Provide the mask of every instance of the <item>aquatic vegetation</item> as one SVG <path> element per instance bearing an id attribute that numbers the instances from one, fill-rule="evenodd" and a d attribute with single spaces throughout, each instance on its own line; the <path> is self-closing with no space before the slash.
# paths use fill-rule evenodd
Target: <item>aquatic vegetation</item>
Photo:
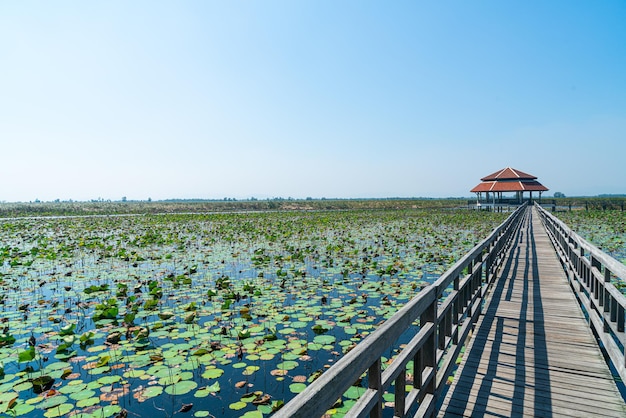
<path id="1" fill-rule="evenodd" d="M 185 411 L 197 416 L 268 416 L 307 385 L 499 224 L 507 214 L 468 211 L 403 209 L 212 214 L 183 214 L 71 218 L 14 219 L 0 221 L 0 413 L 9 416 L 57 417 L 72 413 L 79 417 L 109 417 L 122 413 L 170 415 Z"/>
<path id="2" fill-rule="evenodd" d="M 603 251 L 619 261 L 626 264 L 626 212 L 619 210 L 589 210 L 587 211 L 580 210 L 574 211 L 558 212 L 558 217 L 580 236 L 596 246 Z M 614 285 L 626 295 L 626 282 L 618 278 L 614 278 Z"/>
<path id="3" fill-rule="evenodd" d="M 605 252 L 622 262 L 626 262 L 626 212 L 620 211 L 606 211 L 594 210 L 584 211 L 580 210 L 578 211 L 572 211 L 560 212 L 556 215 L 573 230 L 585 239 L 592 243 Z"/>

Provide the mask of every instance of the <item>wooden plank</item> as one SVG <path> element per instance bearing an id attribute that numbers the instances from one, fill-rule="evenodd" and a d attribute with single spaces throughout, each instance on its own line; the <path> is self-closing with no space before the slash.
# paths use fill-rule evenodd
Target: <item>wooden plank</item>
<path id="1" fill-rule="evenodd" d="M 550 368 L 548 373 L 544 372 L 536 372 L 535 368 L 529 367 L 521 372 L 519 367 L 511 366 L 508 368 L 500 368 L 495 376 L 488 370 L 484 368 L 475 368 L 470 365 L 467 367 L 475 373 L 475 377 L 471 384 L 478 384 L 481 379 L 490 379 L 494 381 L 507 381 L 525 385 L 531 385 L 535 387 L 550 385 L 551 390 L 556 387 L 571 388 L 578 388 L 575 390 L 583 390 L 587 393 L 604 393 L 608 390 L 610 391 L 614 385 L 613 379 L 602 378 L 598 379 L 597 376 L 590 376 L 595 379 L 594 386 L 588 388 L 589 376 L 577 374 L 577 375 Z M 517 382 L 519 376 L 524 376 L 524 381 Z M 566 374 L 563 376 L 558 374 Z"/>
<path id="2" fill-rule="evenodd" d="M 489 299 L 439 413 L 439 417 L 470 416 L 626 416 L 626 405 L 618 390 L 587 322 L 572 292 L 557 255 L 541 222 L 535 208 L 529 208 L 517 237 L 498 273 L 500 277 L 490 292 Z"/>
<path id="3" fill-rule="evenodd" d="M 535 397 L 543 399 L 564 400 L 570 403 L 583 403 L 585 404 L 602 402 L 602 406 L 615 405 L 621 407 L 624 403 L 612 396 L 608 384 L 603 388 L 594 388 L 593 391 L 580 384 L 573 384 L 569 385 L 565 382 L 556 380 L 553 384 L 550 384 L 550 392 L 537 391 L 537 388 L 545 387 L 547 382 L 534 381 L 528 382 L 523 382 L 513 376 L 507 379 L 503 378 L 494 379 L 478 373 L 472 385 L 464 385 L 460 384 L 454 389 L 463 394 L 474 393 L 478 393 L 476 387 L 485 387 L 489 384 L 491 389 L 508 389 L 510 394 L 515 392 L 524 393 L 524 398 L 529 397 Z"/>

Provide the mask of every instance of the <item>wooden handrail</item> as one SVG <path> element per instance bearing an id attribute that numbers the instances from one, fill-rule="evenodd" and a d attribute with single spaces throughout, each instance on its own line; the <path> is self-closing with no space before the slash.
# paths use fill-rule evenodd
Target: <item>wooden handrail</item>
<path id="1" fill-rule="evenodd" d="M 626 363 L 624 351 L 626 344 L 625 322 L 626 298 L 611 282 L 612 278 L 626 281 L 626 266 L 608 255 L 578 235 L 560 220 L 537 204 L 540 216 L 556 249 L 571 286 L 583 308 L 588 314 L 590 326 L 601 341 L 613 365 L 619 374 L 622 380 L 626 382 Z"/>
<path id="2" fill-rule="evenodd" d="M 276 413 L 273 417 L 282 418 L 301 417 L 305 418 L 320 417 L 337 402 L 350 387 L 366 373 L 368 386 L 364 393 L 356 402 L 347 415 L 353 417 L 382 417 L 382 397 L 395 381 L 395 417 L 404 417 L 417 407 L 417 416 L 432 416 L 438 399 L 473 325 L 481 311 L 483 299 L 520 225 L 527 206 L 523 205 L 514 212 L 487 237 L 466 254 L 431 285 L 423 289 L 403 307 Z M 411 339 L 383 371 L 381 359 L 384 353 L 395 347 L 399 338 L 406 333 L 412 333 Z M 413 389 L 406 392 L 407 366 L 413 360 Z"/>

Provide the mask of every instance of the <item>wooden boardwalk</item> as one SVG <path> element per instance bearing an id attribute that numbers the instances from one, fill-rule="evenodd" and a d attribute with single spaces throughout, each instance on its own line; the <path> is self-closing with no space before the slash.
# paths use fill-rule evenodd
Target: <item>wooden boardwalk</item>
<path id="1" fill-rule="evenodd" d="M 527 211 L 516 242 L 512 247 L 502 268 L 499 280 L 495 283 L 484 313 L 481 317 L 448 393 L 439 412 L 439 417 L 478 416 L 507 417 L 547 417 L 551 416 L 608 417 L 626 417 L 626 407 L 595 339 L 576 300 L 545 229 L 534 207 Z"/>

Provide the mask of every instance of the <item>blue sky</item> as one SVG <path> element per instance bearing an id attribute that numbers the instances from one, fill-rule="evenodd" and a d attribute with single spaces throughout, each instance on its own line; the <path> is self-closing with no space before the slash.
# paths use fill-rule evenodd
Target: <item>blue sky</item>
<path id="1" fill-rule="evenodd" d="M 137 1 L 77 2 L 21 1 L 0 3 L 0 201 L 119 199 L 290 197 L 431 197 L 468 196 L 481 177 L 508 166 L 536 175 L 545 186 L 570 196 L 626 192 L 626 2 L 622 1 L 471 1 L 430 2 L 422 1 L 373 2 L 369 1 Z"/>

